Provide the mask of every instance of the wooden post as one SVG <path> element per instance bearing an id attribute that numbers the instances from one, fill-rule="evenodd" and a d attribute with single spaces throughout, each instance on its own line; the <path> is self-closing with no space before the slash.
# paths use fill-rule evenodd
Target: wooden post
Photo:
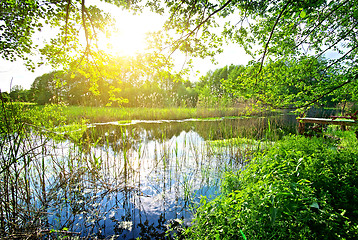
<path id="1" fill-rule="evenodd" d="M 298 129 L 298 133 L 301 135 L 303 135 L 305 130 L 305 124 L 302 120 L 298 120 L 299 122 Z"/>

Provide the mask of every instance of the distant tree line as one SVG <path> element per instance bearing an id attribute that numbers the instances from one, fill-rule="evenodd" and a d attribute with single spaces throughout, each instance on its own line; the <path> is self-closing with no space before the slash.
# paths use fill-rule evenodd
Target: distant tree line
<path id="1" fill-rule="evenodd" d="M 27 99 L 38 104 L 42 104 L 63 102 L 70 105 L 97 106 L 112 106 L 135 107 L 170 107 L 174 106 L 187 107 L 195 107 L 198 99 L 198 95 L 193 83 L 189 81 L 184 81 L 181 79 L 175 79 L 170 75 L 167 79 L 155 80 L 148 80 L 142 81 L 130 79 L 115 80 L 109 79 L 102 79 L 94 84 L 91 80 L 80 74 L 71 77 L 61 72 L 52 72 L 36 78 L 28 93 Z"/>
<path id="2" fill-rule="evenodd" d="M 55 71 L 44 74 L 36 78 L 28 91 L 17 85 L 11 88 L 10 93 L 3 93 L 3 98 L 7 100 L 33 102 L 41 105 L 51 103 L 57 103 L 62 102 L 71 105 L 98 106 L 104 106 L 109 105 L 113 106 L 136 107 L 194 107 L 201 106 L 205 107 L 214 106 L 227 106 L 235 102 L 233 95 L 224 90 L 222 84 L 223 79 L 234 78 L 237 71 L 243 67 L 231 65 L 213 71 L 209 71 L 205 76 L 200 77 L 199 81 L 195 82 L 184 80 L 179 76 L 169 74 L 155 77 L 151 80 L 146 79 L 142 81 L 134 76 L 130 77 L 124 76 L 119 80 L 106 79 L 104 78 L 94 83 L 90 79 L 79 73 L 71 76 L 63 71 Z"/>
<path id="3" fill-rule="evenodd" d="M 30 97 L 30 90 L 23 89 L 23 87 L 19 85 L 15 85 L 11 88 L 10 93 L 6 92 L 1 92 L 1 100 L 5 102 L 13 101 L 22 102 L 31 102 Z"/>
<path id="4" fill-rule="evenodd" d="M 34 102 L 41 105 L 51 103 L 65 103 L 69 105 L 98 106 L 148 107 L 229 107 L 247 101 L 260 101 L 251 93 L 252 87 L 245 79 L 251 72 L 252 63 L 246 66 L 240 65 L 231 65 L 209 71 L 196 82 L 182 79 L 180 75 L 166 74 L 145 79 L 139 74 L 125 72 L 116 79 L 101 78 L 94 82 L 82 73 L 70 74 L 63 71 L 54 71 L 37 77 L 29 90 L 24 90 L 21 86 L 15 85 L 10 92 L 1 94 L 5 100 Z M 317 72 L 310 74 L 309 69 L 305 72 L 293 72 L 298 78 L 298 85 L 279 85 L 268 88 L 262 94 L 271 94 L 277 97 L 276 101 L 283 101 L 287 98 L 287 102 L 300 101 L 303 89 L 307 91 L 315 91 L 311 88 L 321 77 L 321 73 Z M 265 69 L 268 75 L 277 74 L 286 74 L 282 77 L 293 77 L 287 76 L 292 64 L 288 62 L 271 62 Z M 328 95 L 321 101 L 327 106 L 332 106 L 337 102 L 355 101 L 352 96 L 339 92 L 335 94 Z M 312 70 L 319 69 L 316 65 L 324 64 L 324 61 L 316 62 L 309 65 Z M 324 75 L 330 74 L 331 79 L 341 77 L 331 72 Z"/>

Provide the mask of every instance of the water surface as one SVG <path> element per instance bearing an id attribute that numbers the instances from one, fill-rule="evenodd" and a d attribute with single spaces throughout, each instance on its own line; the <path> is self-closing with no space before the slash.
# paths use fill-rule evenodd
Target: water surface
<path id="1" fill-rule="evenodd" d="M 289 133 L 296 133 L 296 117 L 292 115 L 280 115 L 266 118 L 262 117 L 235 119 L 226 119 L 199 121 L 194 119 L 177 121 L 138 121 L 121 124 L 115 122 L 91 125 L 83 137 L 83 141 L 88 143 L 77 147 L 69 142 L 56 144 L 56 161 L 52 157 L 46 159 L 49 163 L 46 174 L 49 182 L 46 198 L 51 200 L 46 210 L 48 214 L 45 220 L 49 229 L 65 229 L 85 237 L 91 236 L 101 238 L 134 239 L 138 237 L 145 239 L 165 238 L 165 231 L 172 225 L 188 225 L 202 197 L 213 198 L 219 194 L 222 175 L 226 170 L 239 170 L 245 163 L 245 151 L 259 141 L 274 141 Z M 227 145 L 220 147 L 213 142 L 237 137 L 252 139 L 252 145 L 239 146 Z M 90 165 L 91 172 L 85 167 Z"/>

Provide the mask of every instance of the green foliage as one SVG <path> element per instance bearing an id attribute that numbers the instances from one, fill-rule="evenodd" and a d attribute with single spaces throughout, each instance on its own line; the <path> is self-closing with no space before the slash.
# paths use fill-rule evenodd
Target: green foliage
<path id="1" fill-rule="evenodd" d="M 256 60 L 248 66 L 249 71 L 238 78 L 227 82 L 224 90 L 233 89 L 231 93 L 241 95 L 246 93 L 248 98 L 257 97 L 267 104 L 280 107 L 301 107 L 324 102 L 332 97 L 333 92 L 335 99 L 356 98 L 357 72 L 357 53 L 358 49 L 357 38 L 357 0 L 349 1 L 344 0 L 334 1 L 291 1 L 287 0 L 221 1 L 215 4 L 207 1 L 167 1 L 161 5 L 160 12 L 167 8 L 170 15 L 165 25 L 166 30 L 173 30 L 175 37 L 171 35 L 165 46 L 170 47 L 174 50 L 178 49 L 192 56 L 213 56 L 220 51 L 224 41 L 235 43 L 242 48 Z M 326 57 L 324 64 L 316 63 L 321 61 L 322 57 Z M 148 5 L 155 2 L 149 0 Z"/>
<path id="2" fill-rule="evenodd" d="M 0 201 L 1 211 L 3 214 L 0 220 L 0 236 L 5 237 L 9 234 L 16 233 L 25 233 L 35 228 L 40 221 L 37 214 L 36 221 L 29 221 L 31 215 L 39 212 L 38 205 L 30 189 L 30 185 L 35 183 L 29 181 L 32 169 L 30 165 L 38 155 L 40 150 L 44 151 L 44 145 L 53 134 L 49 129 L 63 122 L 62 114 L 54 111 L 59 106 L 48 106 L 40 111 L 32 105 L 20 103 L 6 103 L 1 100 L 0 123 L 0 186 L 1 192 Z M 37 194 L 45 190 L 45 181 L 43 176 L 39 176 L 39 180 L 37 185 L 38 189 Z M 38 170 L 44 166 L 38 162 Z M 27 208 L 22 204 L 27 203 Z"/>
<path id="3" fill-rule="evenodd" d="M 48 218 L 44 216 L 44 210 L 49 206 L 47 197 L 52 190 L 49 190 L 48 177 L 47 173 L 48 169 L 48 160 L 51 159 L 56 166 L 63 170 L 64 169 L 63 162 L 55 162 L 54 156 L 48 153 L 52 143 L 57 140 L 69 139 L 73 141 L 79 141 L 86 127 L 84 122 L 80 123 L 63 126 L 66 119 L 62 113 L 63 106 L 51 104 L 41 107 L 36 106 L 20 102 L 4 102 L 1 97 L 0 106 L 0 187 L 1 192 L 0 197 L 0 208 L 2 215 L 0 219 L 0 238 L 17 239 L 32 238 L 32 237 L 38 238 L 43 224 L 43 218 Z M 62 231 L 65 232 L 69 229 L 63 228 Z"/>
<path id="4" fill-rule="evenodd" d="M 209 107 L 207 106 L 227 107 L 233 104 L 240 96 L 240 94 L 233 95 L 230 89 L 224 87 L 224 83 L 230 79 L 236 79 L 239 73 L 244 68 L 241 66 L 229 65 L 231 66 L 226 66 L 222 68 L 217 69 L 214 71 L 208 71 L 206 75 L 201 77 L 196 85 L 196 88 L 199 93 L 199 101 L 200 105 L 198 106 Z"/>
<path id="5" fill-rule="evenodd" d="M 77 143 L 80 141 L 83 135 L 87 128 L 87 120 L 82 120 L 79 122 L 75 122 L 68 125 L 60 126 L 56 127 L 50 130 L 54 133 L 53 139 L 57 139 L 61 140 L 65 139 L 69 139 L 74 142 Z"/>
<path id="6" fill-rule="evenodd" d="M 63 110 L 64 106 L 63 105 L 53 104 L 48 104 L 43 107 L 39 107 L 35 106 L 28 109 L 21 115 L 26 119 L 25 121 L 33 126 L 35 126 L 41 128 L 52 129 L 56 127 L 64 124 L 66 120 L 66 116 L 63 114 Z"/>
<path id="7" fill-rule="evenodd" d="M 346 142 L 349 146 L 341 147 L 329 140 L 314 138 L 310 139 L 299 136 L 289 136 L 284 139 L 262 154 L 258 154 L 243 170 L 236 173 L 232 172 L 227 173 L 222 187 L 223 195 L 210 202 L 203 199 L 194 219 L 193 226 L 187 230 L 186 235 L 187 239 L 244 239 L 241 230 L 248 239 L 354 239 L 358 233 L 358 213 L 355 207 L 358 203 L 358 192 L 356 172 L 358 155 L 357 146 L 357 141 Z"/>
<path id="8" fill-rule="evenodd" d="M 98 32 L 104 32 L 107 25 L 110 25 L 111 21 L 110 17 L 95 6 L 85 6 L 85 1 L 55 1 L 43 2 L 35 0 L 25 1 L 20 1 L 6 0 L 1 2 L 0 7 L 0 29 L 1 33 L 0 42 L 0 56 L 6 60 L 15 61 L 19 58 L 25 60 L 25 64 L 30 70 L 34 70 L 35 64 L 30 57 L 32 53 L 39 49 L 38 45 L 34 43 L 32 38 L 34 34 L 42 31 L 47 27 L 51 27 L 57 31 L 57 37 L 50 39 L 48 43 L 42 44 L 40 51 L 47 59 L 50 63 L 56 66 L 63 64 L 67 64 L 78 57 L 73 54 L 85 51 L 90 54 L 90 49 L 95 44 L 89 45 L 89 41 L 96 39 Z M 87 41 L 87 45 L 84 49 L 79 40 L 81 34 L 85 35 Z M 125 3 L 117 2 L 117 6 L 127 7 Z M 40 60 L 39 65 L 43 63 Z"/>
<path id="9" fill-rule="evenodd" d="M 43 105 L 49 103 L 56 103 L 60 102 L 60 98 L 59 93 L 61 88 L 57 85 L 57 83 L 62 80 L 60 78 L 65 74 L 61 71 L 55 71 L 48 73 L 36 78 L 32 84 L 30 90 L 33 96 L 33 101 L 37 103 L 38 104 Z"/>
<path id="10" fill-rule="evenodd" d="M 85 60 L 81 66 L 72 63 L 71 68 L 66 71 L 54 71 L 36 78 L 31 88 L 32 99 L 39 104 L 56 103 L 65 103 L 70 105 L 103 106 L 148 107 L 167 107 L 180 106 L 195 107 L 197 102 L 197 94 L 192 84 L 188 80 L 184 81 L 179 73 L 176 74 L 168 72 L 167 65 L 155 68 L 159 61 L 148 59 L 150 54 L 133 57 L 119 57 L 111 59 L 105 59 L 98 57 L 98 62 Z"/>
<path id="11" fill-rule="evenodd" d="M 12 87 L 8 96 L 12 101 L 21 102 L 27 102 L 31 100 L 30 98 L 31 98 L 29 91 L 24 89 L 19 85 L 16 85 Z"/>
<path id="12" fill-rule="evenodd" d="M 329 89 L 336 84 L 342 84 L 351 79 L 347 79 L 348 76 L 341 75 L 339 69 L 324 70 L 327 66 L 327 60 L 308 57 L 303 57 L 299 59 L 291 58 L 273 61 L 268 61 L 262 68 L 263 74 L 258 76 L 256 72 L 261 63 L 252 62 L 245 67 L 235 78 L 230 78 L 223 81 L 223 86 L 225 90 L 238 97 L 260 99 L 265 103 L 277 107 L 295 107 L 308 106 L 317 99 L 322 103 L 332 102 L 332 93 L 328 93 L 325 89 Z M 334 96 L 341 93 L 336 92 Z"/>
<path id="13" fill-rule="evenodd" d="M 1 101 L 5 103 L 10 102 L 11 99 L 9 93 L 5 92 L 1 92 L 0 90 L 0 99 L 3 100 Z"/>
<path id="14" fill-rule="evenodd" d="M 235 43 L 244 48 L 256 61 L 249 65 L 244 73 L 238 72 L 231 76 L 227 67 L 213 73 L 215 77 L 208 87 L 201 88 L 200 95 L 204 102 L 210 93 L 213 97 L 213 102 L 223 98 L 224 104 L 231 101 L 234 95 L 250 98 L 258 98 L 265 103 L 280 107 L 298 107 L 307 106 L 317 102 L 322 103 L 331 99 L 341 101 L 357 99 L 357 54 L 358 48 L 356 31 L 358 15 L 357 0 L 321 1 L 260 0 L 248 1 L 221 1 L 214 3 L 202 0 L 174 1 L 138 1 L 104 0 L 106 2 L 122 8 L 137 11 L 146 7 L 155 12 L 169 15 L 164 26 L 164 31 L 151 34 L 151 46 L 157 53 L 143 54 L 141 61 L 134 61 L 123 68 L 114 63 L 116 59 L 96 49 L 97 36 L 110 32 L 107 27 L 114 22 L 109 15 L 92 5 L 87 6 L 84 1 L 22 1 L 4 0 L 0 6 L 0 57 L 14 62 L 18 57 L 24 59 L 29 69 L 35 68 L 28 56 L 38 48 L 32 41 L 33 34 L 47 26 L 55 28 L 58 34 L 40 49 L 41 54 L 54 66 L 64 65 L 72 73 L 80 75 L 80 82 L 87 82 L 92 98 L 103 95 L 94 105 L 119 104 L 125 102 L 121 94 L 119 84 L 124 79 L 120 75 L 136 75 L 125 79 L 140 79 L 146 72 L 146 80 L 166 80 L 173 69 L 170 58 L 165 57 L 162 53 L 165 48 L 171 53 L 178 49 L 191 57 L 212 57 L 221 52 L 225 41 Z M 84 93 L 74 87 L 74 92 L 82 96 L 86 94 L 87 88 Z M 87 44 L 81 44 L 80 34 L 83 34 Z M 180 106 L 192 103 L 180 101 Z M 103 104 L 102 98 L 110 100 Z M 323 56 L 329 58 L 322 63 Z M 43 99 L 47 102 L 48 96 L 44 95 Z M 221 79 L 227 80 L 224 84 Z M 161 98 L 155 95 L 154 99 Z"/>
<path id="15" fill-rule="evenodd" d="M 0 117 L 0 134 L 6 135 L 16 133 L 24 134 L 26 136 L 32 132 L 35 133 L 58 140 L 69 139 L 76 142 L 81 138 L 83 133 L 86 129 L 86 119 L 81 119 L 68 125 L 64 125 L 67 122 L 66 107 L 58 104 L 48 104 L 44 106 L 34 106 L 34 104 L 18 103 L 6 103 L 2 102 L 2 109 Z"/>

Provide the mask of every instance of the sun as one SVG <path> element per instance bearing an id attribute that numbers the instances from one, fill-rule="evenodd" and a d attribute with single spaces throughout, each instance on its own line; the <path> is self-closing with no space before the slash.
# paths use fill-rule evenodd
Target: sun
<path id="1" fill-rule="evenodd" d="M 110 37 L 102 40 L 104 46 L 102 46 L 103 50 L 113 55 L 122 56 L 134 56 L 139 53 L 143 53 L 145 51 L 146 47 L 145 38 L 145 34 L 144 34 L 130 30 L 123 30 L 119 32 L 112 32 Z"/>
<path id="2" fill-rule="evenodd" d="M 115 19 L 116 23 L 114 29 L 108 29 L 106 36 L 99 37 L 98 44 L 99 48 L 112 55 L 121 56 L 134 56 L 140 53 L 145 52 L 147 47 L 146 40 L 146 35 L 148 32 L 152 32 L 160 30 L 163 24 L 163 18 L 153 13 L 148 12 L 136 15 L 118 9 L 110 12 Z"/>

